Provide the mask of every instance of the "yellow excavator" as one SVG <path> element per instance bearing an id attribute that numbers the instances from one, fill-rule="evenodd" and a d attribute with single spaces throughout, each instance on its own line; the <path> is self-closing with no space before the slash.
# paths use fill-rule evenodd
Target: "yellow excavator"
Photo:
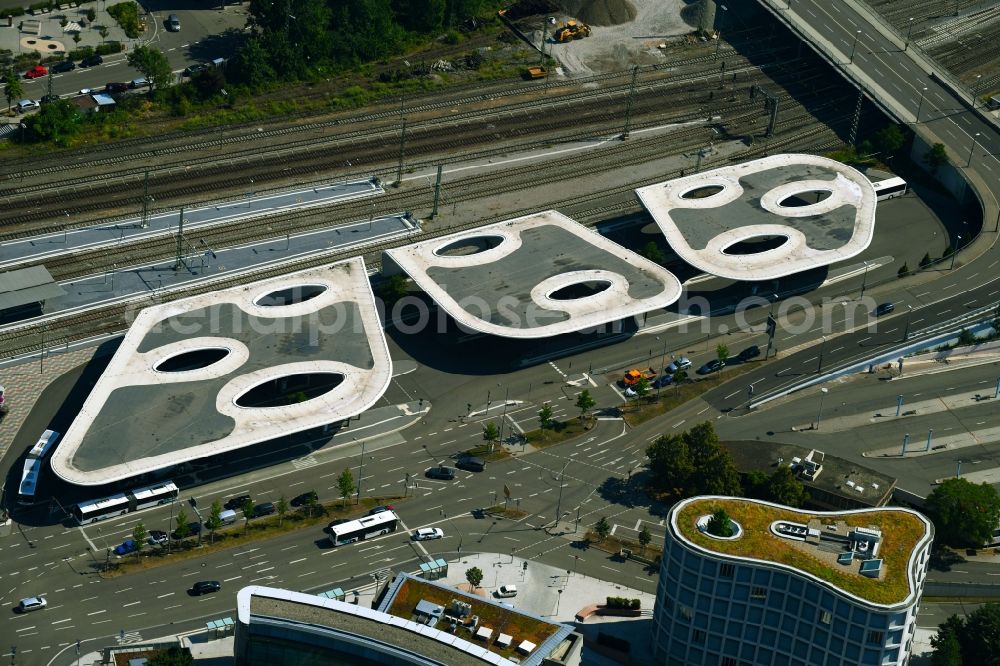
<path id="1" fill-rule="evenodd" d="M 562 43 L 568 42 L 576 39 L 580 39 L 591 36 L 591 28 L 587 24 L 574 20 L 570 20 L 565 24 L 556 30 L 554 34 L 555 41 Z"/>

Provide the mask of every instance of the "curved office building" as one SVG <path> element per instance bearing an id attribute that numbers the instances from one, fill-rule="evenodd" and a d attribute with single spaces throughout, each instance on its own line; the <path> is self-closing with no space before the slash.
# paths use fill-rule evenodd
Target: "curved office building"
<path id="1" fill-rule="evenodd" d="M 654 647 L 658 663 L 674 666 L 745 666 L 749 665 L 826 666 L 885 666 L 907 664 L 933 536 L 931 521 L 915 511 L 895 507 L 832 512 L 808 512 L 762 501 L 705 495 L 680 502 L 670 511 L 654 617 Z M 710 518 L 721 508 L 729 517 L 728 523 L 721 519 L 709 526 Z"/>

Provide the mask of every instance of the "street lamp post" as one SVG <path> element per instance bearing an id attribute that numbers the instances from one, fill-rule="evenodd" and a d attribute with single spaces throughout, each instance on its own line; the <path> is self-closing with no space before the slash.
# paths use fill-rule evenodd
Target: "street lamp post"
<path id="1" fill-rule="evenodd" d="M 977 74 L 973 88 L 972 95 L 972 104 L 974 110 L 975 108 L 978 95 L 978 91 L 982 76 L 981 74 Z"/>
<path id="2" fill-rule="evenodd" d="M 816 425 L 817 431 L 820 427 L 823 409 L 823 402 L 825 397 L 829 390 L 825 387 L 820 389 L 821 393 L 821 396 L 819 408 Z"/>
<path id="3" fill-rule="evenodd" d="M 912 17 L 908 19 L 908 29 L 906 38 L 904 46 L 904 53 L 908 48 L 908 46 L 913 26 L 914 19 Z"/>
<path id="4" fill-rule="evenodd" d="M 955 265 L 956 256 L 961 242 L 962 236 L 958 235 L 956 238 L 956 245 L 953 249 L 951 258 L 951 262 L 949 270 L 953 270 Z"/>
<path id="5" fill-rule="evenodd" d="M 853 62 L 856 51 L 857 44 L 861 34 L 861 30 L 857 30 L 853 44 L 851 53 L 850 58 L 850 64 L 853 64 Z"/>
<path id="6" fill-rule="evenodd" d="M 817 374 L 821 372 L 823 363 L 823 356 L 826 342 L 827 338 L 824 336 L 822 336 L 821 346 L 820 348 L 818 360 Z"/>
<path id="7" fill-rule="evenodd" d="M 864 269 L 863 280 L 860 293 L 859 300 L 863 299 L 866 287 L 866 283 L 867 275 L 869 267 L 869 262 L 865 260 L 864 265 Z"/>
<path id="8" fill-rule="evenodd" d="M 920 99 L 918 103 L 918 106 L 915 117 L 915 122 L 918 123 L 920 122 L 920 115 L 922 107 L 923 102 L 927 91 L 927 86 L 922 87 Z"/>
<path id="9" fill-rule="evenodd" d="M 910 324 L 911 320 L 912 312 L 912 306 L 908 305 L 908 309 L 907 316 L 902 340 L 905 342 L 908 340 Z"/>
<path id="10" fill-rule="evenodd" d="M 567 460 L 560 474 L 559 483 L 559 494 L 557 503 L 556 522 L 557 524 L 561 517 L 561 504 L 562 494 L 564 482 L 564 478 L 565 470 L 569 463 L 569 460 Z"/>
<path id="11" fill-rule="evenodd" d="M 969 157 L 967 163 L 967 167 L 971 167 L 971 163 L 974 153 L 976 147 L 980 136 L 980 132 L 976 132 L 973 136 L 973 142 L 970 151 Z"/>
<path id="12" fill-rule="evenodd" d="M 356 504 L 360 504 L 360 498 L 362 493 L 363 479 L 363 473 L 364 455 L 366 442 L 367 441 L 363 440 L 360 461 L 359 466 L 358 489 L 357 495 Z M 356 438 L 353 438 L 355 442 L 356 444 Z"/>

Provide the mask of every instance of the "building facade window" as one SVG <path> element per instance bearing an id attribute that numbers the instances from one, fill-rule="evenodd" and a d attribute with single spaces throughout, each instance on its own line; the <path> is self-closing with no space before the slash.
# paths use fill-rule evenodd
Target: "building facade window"
<path id="1" fill-rule="evenodd" d="M 693 641 L 697 643 L 704 643 L 706 635 L 704 631 L 697 629 L 693 630 Z"/>
<path id="2" fill-rule="evenodd" d="M 722 563 L 720 569 L 720 575 L 726 577 L 733 577 L 735 573 L 735 566 L 731 564 L 727 563 Z"/>
<path id="3" fill-rule="evenodd" d="M 821 611 L 819 619 L 820 623 L 827 625 L 831 624 L 832 618 L 832 614 L 828 611 Z"/>
<path id="4" fill-rule="evenodd" d="M 884 643 L 884 632 L 875 630 L 870 630 L 867 634 L 866 642 L 870 644 L 881 645 Z"/>
<path id="5" fill-rule="evenodd" d="M 767 588 L 760 586 L 753 586 L 751 589 L 751 599 L 758 600 L 762 600 L 766 599 L 767 595 Z"/>

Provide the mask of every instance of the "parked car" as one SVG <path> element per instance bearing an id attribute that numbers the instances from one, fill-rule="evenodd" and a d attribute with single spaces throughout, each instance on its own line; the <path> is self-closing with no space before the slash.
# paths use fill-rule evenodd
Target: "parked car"
<path id="1" fill-rule="evenodd" d="M 494 596 L 498 598 L 509 598 L 517 596 L 517 590 L 516 585 L 510 584 L 506 584 L 498 587 L 494 592 Z"/>
<path id="2" fill-rule="evenodd" d="M 88 88 L 83 88 L 79 90 L 77 94 L 82 96 L 86 95 L 90 95 L 94 92 L 92 89 Z"/>
<path id="3" fill-rule="evenodd" d="M 76 68 L 76 64 L 71 60 L 64 60 L 56 63 L 51 66 L 51 71 L 54 73 L 62 73 L 71 71 Z"/>
<path id="4" fill-rule="evenodd" d="M 202 528 L 201 523 L 197 522 L 188 523 L 189 532 L 188 536 L 195 536 L 200 533 Z M 177 540 L 181 538 L 176 530 L 171 534 L 171 539 Z"/>
<path id="5" fill-rule="evenodd" d="M 391 505 L 386 505 L 382 506 L 377 506 L 373 508 L 369 511 L 367 515 L 372 516 L 386 511 L 390 511 L 395 508 Z"/>
<path id="6" fill-rule="evenodd" d="M 625 397 L 630 398 L 635 397 L 639 394 L 631 387 L 626 387 L 623 393 Z"/>
<path id="7" fill-rule="evenodd" d="M 47 602 L 45 598 L 40 596 L 35 596 L 21 599 L 16 609 L 17 612 L 24 613 L 43 609 L 47 606 Z"/>
<path id="8" fill-rule="evenodd" d="M 19 113 L 24 113 L 28 111 L 40 108 L 39 102 L 29 99 L 25 99 L 19 101 L 16 106 L 16 108 Z"/>
<path id="9" fill-rule="evenodd" d="M 99 55 L 95 54 L 83 58 L 80 62 L 80 67 L 91 67 L 103 64 L 103 58 Z"/>
<path id="10" fill-rule="evenodd" d="M 230 510 L 237 510 L 241 509 L 245 502 L 252 498 L 247 494 L 244 494 L 231 498 L 224 503 L 224 508 Z"/>
<path id="11" fill-rule="evenodd" d="M 680 370 L 686 369 L 692 365 L 692 362 L 687 357 L 681 356 L 668 365 L 665 372 L 672 374 Z"/>
<path id="12" fill-rule="evenodd" d="M 744 362 L 757 357 L 762 353 L 758 345 L 753 345 L 741 351 L 736 357 L 738 361 Z"/>
<path id="13" fill-rule="evenodd" d="M 307 505 L 312 501 L 318 501 L 318 494 L 313 489 L 297 496 L 291 500 L 290 505 L 293 507 L 298 507 Z"/>
<path id="14" fill-rule="evenodd" d="M 37 65 L 27 70 L 24 74 L 24 79 L 33 79 L 42 77 L 48 75 L 48 69 L 41 65 Z"/>
<path id="15" fill-rule="evenodd" d="M 658 389 L 667 386 L 672 383 L 673 377 L 669 374 L 664 374 L 653 381 L 651 385 L 653 389 Z"/>
<path id="16" fill-rule="evenodd" d="M 136 541 L 132 539 L 128 539 L 114 549 L 115 555 L 123 556 L 138 550 L 138 545 Z"/>
<path id="17" fill-rule="evenodd" d="M 432 479 L 449 480 L 453 480 L 457 474 L 454 468 L 443 466 L 429 468 L 425 473 L 425 476 Z"/>
<path id="18" fill-rule="evenodd" d="M 168 536 L 166 532 L 159 530 L 151 530 L 148 535 L 148 542 L 152 545 L 165 545 L 168 541 Z"/>
<path id="19" fill-rule="evenodd" d="M 413 532 L 412 539 L 418 541 L 441 539 L 444 535 L 443 530 L 439 528 L 420 528 Z"/>
<path id="20" fill-rule="evenodd" d="M 180 18 L 175 14 L 170 14 L 167 18 L 165 22 L 166 29 L 171 32 L 179 32 L 181 28 Z"/>
<path id="21" fill-rule="evenodd" d="M 478 472 L 484 471 L 487 462 L 482 458 L 475 456 L 465 456 L 456 461 L 456 467 L 467 471 Z"/>
<path id="22" fill-rule="evenodd" d="M 47 94 L 43 96 L 39 99 L 40 104 L 45 104 L 57 101 L 61 98 L 57 95 L 53 94 Z"/>
<path id="23" fill-rule="evenodd" d="M 877 317 L 885 315 L 890 313 L 894 311 L 894 302 L 886 302 L 877 306 L 874 311 L 874 315 Z"/>
<path id="24" fill-rule="evenodd" d="M 720 359 L 713 359 L 702 366 L 697 370 L 697 374 L 702 375 L 706 375 L 720 370 L 725 366 L 725 362 Z"/>
<path id="25" fill-rule="evenodd" d="M 127 92 L 128 88 L 128 84 L 121 82 L 108 82 L 105 87 L 105 92 L 109 94 L 118 94 L 122 93 Z"/>
<path id="26" fill-rule="evenodd" d="M 197 74 L 208 69 L 210 65 L 203 63 L 194 63 L 194 64 L 187 66 L 183 72 L 184 76 L 192 77 Z"/>
<path id="27" fill-rule="evenodd" d="M 140 77 L 130 81 L 127 86 L 132 89 L 138 89 L 136 88 L 146 87 L 150 85 L 150 83 L 148 79 L 144 77 Z"/>
<path id="28" fill-rule="evenodd" d="M 255 506 L 252 513 L 252 517 L 257 518 L 276 513 L 276 508 L 274 504 L 270 502 L 265 502 Z"/>
<path id="29" fill-rule="evenodd" d="M 208 593 L 217 592 L 221 590 L 221 584 L 217 581 L 199 581 L 194 583 L 191 589 L 191 594 L 198 596 Z"/>

